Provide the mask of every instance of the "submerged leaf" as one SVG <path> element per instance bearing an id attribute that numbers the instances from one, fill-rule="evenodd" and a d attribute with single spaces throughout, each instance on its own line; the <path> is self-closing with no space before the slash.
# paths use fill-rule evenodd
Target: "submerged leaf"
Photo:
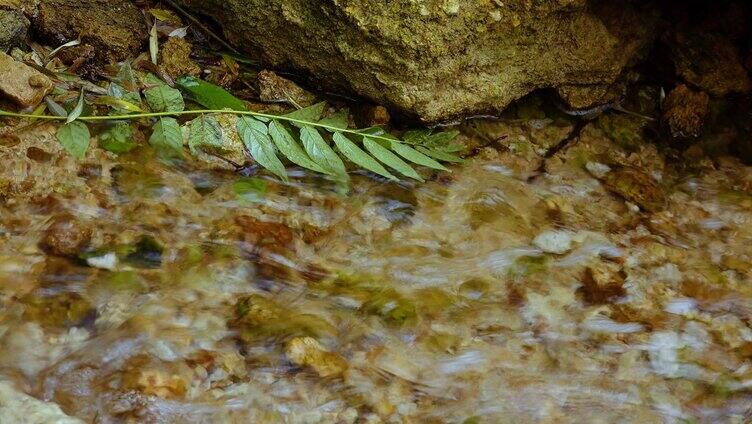
<path id="1" fill-rule="evenodd" d="M 292 162 L 302 167 L 312 170 L 316 172 L 328 174 L 329 172 L 313 162 L 294 139 L 287 129 L 280 123 L 276 121 L 272 121 L 269 126 L 269 132 L 276 146 L 280 152 Z"/>
<path id="2" fill-rule="evenodd" d="M 171 156 L 182 156 L 183 148 L 183 138 L 181 129 L 179 123 L 174 118 L 166 117 L 161 117 L 153 129 L 153 132 L 148 142 L 162 155 Z"/>
<path id="3" fill-rule="evenodd" d="M 267 191 L 267 185 L 264 180 L 257 178 L 241 178 L 233 184 L 233 190 L 239 199 L 239 200 L 250 203 L 258 203 L 263 202 Z"/>
<path id="4" fill-rule="evenodd" d="M 78 102 L 74 109 L 70 113 L 67 118 L 66 123 L 70 123 L 78 119 L 81 115 L 83 111 L 84 105 L 84 92 L 82 88 L 81 90 Z"/>
<path id="5" fill-rule="evenodd" d="M 209 109 L 218 110 L 229 109 L 239 111 L 243 111 L 247 110 L 245 103 L 221 87 L 207 82 L 191 76 L 184 76 L 176 79 L 176 84 L 190 95 L 196 102 Z"/>
<path id="6" fill-rule="evenodd" d="M 213 116 L 202 115 L 190 122 L 190 131 L 188 143 L 191 151 L 195 154 L 200 151 L 211 153 L 219 153 L 223 151 L 223 137 L 222 128 Z"/>
<path id="7" fill-rule="evenodd" d="M 333 175 L 342 178 L 347 178 L 347 172 L 344 164 L 334 150 L 329 146 L 316 129 L 310 126 L 305 126 L 300 130 L 301 140 L 306 151 L 312 160 Z"/>
<path id="8" fill-rule="evenodd" d="M 133 140 L 133 129 L 127 122 L 118 122 L 99 136 L 99 146 L 108 151 L 115 153 L 126 153 L 137 147 L 137 145 Z"/>
<path id="9" fill-rule="evenodd" d="M 327 102 L 321 102 L 311 106 L 297 110 L 284 116 L 285 118 L 289 118 L 296 121 L 291 121 L 291 124 L 299 127 L 311 123 L 315 123 L 319 121 L 324 111 Z"/>
<path id="10" fill-rule="evenodd" d="M 336 132 L 333 136 L 333 139 L 338 149 L 351 161 L 361 167 L 394 181 L 399 181 L 396 177 L 390 173 L 378 162 L 340 132 Z"/>
<path id="11" fill-rule="evenodd" d="M 393 169 L 406 176 L 420 181 L 424 181 L 416 171 L 408 164 L 393 153 L 375 141 L 368 137 L 364 137 L 364 145 L 369 152 L 380 161 Z"/>
<path id="12" fill-rule="evenodd" d="M 250 117 L 239 117 L 237 124 L 237 129 L 246 147 L 254 159 L 260 165 L 285 181 L 289 180 L 284 166 L 277 156 L 275 147 L 268 135 L 268 130 L 265 124 Z"/>
<path id="13" fill-rule="evenodd" d="M 185 104 L 181 92 L 164 84 L 162 84 L 144 91 L 144 95 L 149 106 L 154 112 L 179 112 L 184 110 Z"/>
<path id="14" fill-rule="evenodd" d="M 404 158 L 414 163 L 431 168 L 439 170 L 448 171 L 448 169 L 435 160 L 411 147 L 401 143 L 394 141 L 391 144 L 391 149 Z"/>
<path id="15" fill-rule="evenodd" d="M 57 132 L 57 138 L 65 150 L 70 154 L 80 160 L 83 159 L 90 143 L 90 133 L 87 126 L 84 123 L 76 121 L 76 122 L 67 123 L 59 128 Z"/>

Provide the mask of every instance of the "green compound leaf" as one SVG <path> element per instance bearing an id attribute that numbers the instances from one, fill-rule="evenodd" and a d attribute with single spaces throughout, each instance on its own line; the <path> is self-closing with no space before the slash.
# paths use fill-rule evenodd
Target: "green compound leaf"
<path id="1" fill-rule="evenodd" d="M 369 152 L 381 162 L 394 169 L 403 175 L 420 181 L 424 181 L 416 171 L 411 166 L 401 159 L 401 158 L 382 146 L 377 142 L 368 137 L 364 137 L 364 146 Z"/>
<path id="2" fill-rule="evenodd" d="M 183 135 L 179 124 L 176 119 L 168 117 L 161 117 L 154 127 L 149 142 L 159 153 L 161 156 L 174 157 L 182 157 L 183 151 Z"/>
<path id="3" fill-rule="evenodd" d="M 336 132 L 333 136 L 333 139 L 339 151 L 352 162 L 363 168 L 387 178 L 393 181 L 398 181 L 398 179 L 388 171 L 378 162 L 340 132 Z"/>
<path id="4" fill-rule="evenodd" d="M 182 112 L 185 108 L 184 100 L 180 91 L 163 84 L 155 87 L 144 90 L 144 95 L 149 106 L 154 112 Z"/>
<path id="5" fill-rule="evenodd" d="M 435 160 L 409 146 L 403 144 L 396 141 L 392 141 L 390 148 L 399 155 L 411 162 L 434 169 L 445 171 L 448 171 L 448 169 Z"/>
<path id="6" fill-rule="evenodd" d="M 294 139 L 287 129 L 279 121 L 272 121 L 269 126 L 269 132 L 278 150 L 287 158 L 292 162 L 302 167 L 321 173 L 328 174 L 329 172 L 313 162 Z"/>
<path id="7" fill-rule="evenodd" d="M 189 126 L 190 130 L 188 142 L 189 147 L 192 153 L 195 154 L 201 151 L 212 154 L 218 154 L 223 152 L 224 148 L 222 128 L 213 116 L 202 115 L 190 122 Z"/>
<path id="8" fill-rule="evenodd" d="M 238 111 L 246 111 L 247 108 L 245 103 L 221 87 L 207 82 L 194 77 L 186 76 L 177 79 L 176 84 L 190 95 L 196 102 L 209 109 L 216 110 L 228 109 Z"/>
<path id="9" fill-rule="evenodd" d="M 137 147 L 137 145 L 133 140 L 133 130 L 130 124 L 126 122 L 118 122 L 102 133 L 99 137 L 99 146 L 108 151 L 119 154 L 129 152 Z"/>
<path id="10" fill-rule="evenodd" d="M 306 151 L 311 159 L 332 175 L 342 179 L 348 179 L 345 165 L 336 153 L 323 138 L 319 132 L 314 128 L 310 126 L 304 126 L 300 132 L 301 140 Z"/>
<path id="11" fill-rule="evenodd" d="M 268 130 L 265 124 L 257 120 L 250 117 L 239 117 L 237 124 L 237 130 L 250 154 L 259 165 L 278 176 L 284 181 L 289 181 L 284 166 L 277 156 L 275 146 L 268 134 Z"/>
<path id="12" fill-rule="evenodd" d="M 79 160 L 83 160 L 90 143 L 90 133 L 88 128 L 83 122 L 73 121 L 75 122 L 68 123 L 60 127 L 57 132 L 57 138 L 65 150 L 70 154 Z"/>

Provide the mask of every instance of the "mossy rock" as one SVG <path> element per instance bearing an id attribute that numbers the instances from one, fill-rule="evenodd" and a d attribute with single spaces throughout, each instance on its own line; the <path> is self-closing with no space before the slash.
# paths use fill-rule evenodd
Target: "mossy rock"
<path id="1" fill-rule="evenodd" d="M 292 68 L 314 77 L 315 82 L 329 89 L 351 91 L 430 122 L 440 121 L 463 115 L 502 110 L 513 101 L 538 88 L 580 87 L 586 91 L 589 87 L 614 83 L 651 43 L 656 15 L 647 7 L 635 8 L 629 2 L 528 0 L 462 2 L 431 0 L 354 0 L 343 2 L 314 0 L 179 0 L 182 4 L 219 22 L 230 42 L 255 56 L 260 55 L 265 66 L 276 68 Z"/>

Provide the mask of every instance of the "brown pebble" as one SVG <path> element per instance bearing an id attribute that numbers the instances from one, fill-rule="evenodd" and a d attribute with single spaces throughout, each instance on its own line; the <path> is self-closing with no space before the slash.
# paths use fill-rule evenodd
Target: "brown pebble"
<path id="1" fill-rule="evenodd" d="M 243 241 L 256 246 L 272 246 L 283 247 L 289 245 L 293 239 L 292 231 L 286 225 L 279 223 L 261 221 L 253 217 L 242 215 L 235 218 L 236 224 L 241 228 L 242 232 Z"/>
<path id="2" fill-rule="evenodd" d="M 694 91 L 684 85 L 678 85 L 667 97 L 664 104 L 664 122 L 673 138 L 694 138 L 701 134 L 709 109 L 709 97 L 707 93 Z"/>
<path id="3" fill-rule="evenodd" d="M 366 111 L 366 116 L 369 126 L 379 126 L 388 124 L 390 122 L 391 118 L 388 110 L 383 106 L 378 105 L 370 108 Z"/>
<path id="4" fill-rule="evenodd" d="M 46 231 L 41 242 L 41 247 L 50 254 L 59 256 L 74 257 L 78 255 L 90 242 L 92 233 L 90 228 L 88 228 L 73 217 L 69 215 L 64 215 L 56 218 Z"/>

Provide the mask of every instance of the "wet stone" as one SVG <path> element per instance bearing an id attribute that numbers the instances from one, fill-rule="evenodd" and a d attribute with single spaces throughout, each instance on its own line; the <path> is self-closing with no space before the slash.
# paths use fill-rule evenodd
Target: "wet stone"
<path id="1" fill-rule="evenodd" d="M 161 61 L 160 66 L 164 72 L 174 79 L 184 75 L 197 76 L 201 73 L 201 69 L 190 57 L 192 49 L 192 45 L 184 39 L 179 37 L 170 37 L 168 41 L 163 44 L 160 51 L 161 57 Z"/>
<path id="2" fill-rule="evenodd" d="M 21 11 L 14 8 L 5 7 L 0 1 L 0 52 L 6 52 L 11 48 L 21 44 L 26 36 L 29 24 L 28 20 Z"/>
<path id="3" fill-rule="evenodd" d="M 706 93 L 694 91 L 685 85 L 679 85 L 665 98 L 663 120 L 673 138 L 690 138 L 700 136 L 707 116 L 709 111 L 709 97 Z"/>
<path id="4" fill-rule="evenodd" d="M 69 215 L 65 215 L 55 219 L 46 231 L 41 242 L 41 247 L 51 254 L 60 256 L 71 257 L 76 257 L 90 242 L 92 233 L 91 229 L 85 226 L 75 218 Z"/>
<path id="5" fill-rule="evenodd" d="M 5 97 L 13 101 L 23 108 L 33 107 L 39 104 L 43 99 L 53 88 L 53 83 L 47 76 L 24 64 L 16 61 L 10 56 L 0 51 L 0 94 Z"/>
<path id="6" fill-rule="evenodd" d="M 259 96 L 262 101 L 267 102 L 288 102 L 302 107 L 306 107 L 312 105 L 316 101 L 316 97 L 293 82 L 270 71 L 261 71 L 258 75 Z"/>
<path id="7" fill-rule="evenodd" d="M 601 180 L 608 189 L 626 200 L 635 204 L 648 211 L 654 211 L 662 208 L 665 204 L 665 195 L 655 180 L 650 176 L 640 170 L 632 168 L 622 168 L 609 173 Z"/>
<path id="8" fill-rule="evenodd" d="M 51 45 L 59 45 L 80 37 L 82 44 L 89 44 L 96 49 L 96 60 L 103 63 L 120 61 L 135 55 L 147 38 L 147 30 L 141 11 L 129 0 L 41 0 L 39 6 L 38 17 L 33 21 L 34 31 Z"/>

